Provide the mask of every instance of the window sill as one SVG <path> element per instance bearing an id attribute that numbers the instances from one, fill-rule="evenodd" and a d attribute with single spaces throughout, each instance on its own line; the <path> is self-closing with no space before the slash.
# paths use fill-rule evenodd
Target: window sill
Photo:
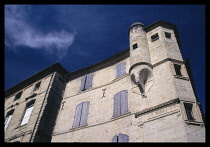
<path id="1" fill-rule="evenodd" d="M 121 76 L 116 78 L 113 80 L 111 81 L 113 82 L 117 81 L 127 76 L 129 74 L 125 74 Z"/>
<path id="2" fill-rule="evenodd" d="M 71 128 L 70 131 L 74 131 L 86 128 L 89 126 L 87 125 L 83 125 L 85 126 L 74 127 L 76 128 Z"/>
<path id="3" fill-rule="evenodd" d="M 127 116 L 131 115 L 131 112 L 128 112 L 121 115 L 117 116 L 111 118 L 111 120 L 116 120 Z"/>
<path id="4" fill-rule="evenodd" d="M 195 120 L 185 120 L 185 123 L 189 125 L 194 125 L 203 126 L 205 124 L 203 122 L 199 122 Z"/>
<path id="5" fill-rule="evenodd" d="M 20 125 L 15 128 L 16 129 L 22 129 L 26 127 L 28 125 L 26 124 L 22 125 Z"/>
<path id="6" fill-rule="evenodd" d="M 189 81 L 189 79 L 190 78 L 181 76 L 177 75 L 174 75 L 175 78 L 181 79 Z"/>

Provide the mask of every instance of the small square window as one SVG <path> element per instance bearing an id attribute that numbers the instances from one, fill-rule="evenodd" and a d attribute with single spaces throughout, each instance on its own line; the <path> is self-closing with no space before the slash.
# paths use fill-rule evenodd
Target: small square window
<path id="1" fill-rule="evenodd" d="M 136 43 L 132 45 L 133 49 L 133 50 L 137 48 L 138 48 L 138 47 L 137 43 Z"/>
<path id="2" fill-rule="evenodd" d="M 182 76 L 181 71 L 181 65 L 177 64 L 174 64 L 174 68 L 176 73 L 176 75 L 181 76 Z"/>
<path id="3" fill-rule="evenodd" d="M 39 82 L 35 85 L 34 90 L 34 91 L 38 90 L 40 87 L 41 82 Z"/>
<path id="4" fill-rule="evenodd" d="M 159 37 L 158 33 L 152 36 L 151 37 L 152 42 L 153 42 L 159 39 Z"/>
<path id="5" fill-rule="evenodd" d="M 14 101 L 18 100 L 21 96 L 22 95 L 22 91 L 20 92 L 19 93 L 15 95 Z"/>
<path id="6" fill-rule="evenodd" d="M 166 38 L 172 39 L 171 38 L 171 33 L 165 32 L 165 34 Z"/>

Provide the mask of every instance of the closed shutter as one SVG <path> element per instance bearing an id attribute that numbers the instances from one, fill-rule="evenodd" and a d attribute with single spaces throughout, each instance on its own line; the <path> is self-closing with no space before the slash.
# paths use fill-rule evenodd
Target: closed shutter
<path id="1" fill-rule="evenodd" d="M 85 89 L 85 84 L 87 76 L 85 75 L 81 80 L 81 84 L 80 91 L 86 90 Z"/>
<path id="2" fill-rule="evenodd" d="M 120 94 L 119 91 L 116 95 L 115 93 L 114 100 L 114 110 L 113 117 L 115 117 L 120 115 L 120 108 L 121 110 L 120 106 L 120 102 L 121 104 L 120 99 Z"/>
<path id="3" fill-rule="evenodd" d="M 80 125 L 80 120 L 82 107 L 82 103 L 78 104 L 80 105 L 77 105 L 74 118 L 73 127 L 73 128 L 81 126 Z"/>
<path id="4" fill-rule="evenodd" d="M 121 73 L 121 64 L 118 64 L 116 67 L 116 78 L 120 77 Z"/>
<path id="5" fill-rule="evenodd" d="M 124 90 L 120 92 L 121 106 L 121 111 L 120 109 L 121 113 L 122 114 L 129 112 L 128 111 L 128 97 L 127 90 Z"/>
<path id="6" fill-rule="evenodd" d="M 116 135 L 112 138 L 112 142 L 117 142 L 117 135 Z"/>
<path id="7" fill-rule="evenodd" d="M 125 68 L 126 62 L 123 62 L 119 64 L 116 66 L 116 78 L 120 77 L 124 75 L 125 75 L 126 71 Z"/>
<path id="8" fill-rule="evenodd" d="M 88 125 L 87 124 L 87 119 L 89 108 L 89 102 L 83 102 L 82 105 L 81 115 L 80 126 Z"/>
<path id="9" fill-rule="evenodd" d="M 124 134 L 119 134 L 118 137 L 118 142 L 128 142 L 128 135 Z"/>
<path id="10" fill-rule="evenodd" d="M 85 87 L 85 89 L 89 89 L 93 87 L 92 86 L 93 74 L 88 74 L 87 77 Z"/>
<path id="11" fill-rule="evenodd" d="M 121 76 L 125 75 L 126 71 L 125 68 L 126 70 L 126 62 L 122 62 L 121 65 L 121 69 L 120 67 L 121 73 L 120 71 L 121 75 Z"/>

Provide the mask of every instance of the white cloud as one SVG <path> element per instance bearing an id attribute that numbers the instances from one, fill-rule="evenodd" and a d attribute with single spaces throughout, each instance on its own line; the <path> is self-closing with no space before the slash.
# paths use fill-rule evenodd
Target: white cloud
<path id="1" fill-rule="evenodd" d="M 29 48 L 37 49 L 41 49 L 51 54 L 55 54 L 60 58 L 64 57 L 70 47 L 74 41 L 75 33 L 70 33 L 64 30 L 55 30 L 52 32 L 45 33 L 31 26 L 27 21 L 27 17 L 26 6 L 14 5 L 5 6 L 5 45 L 9 46 L 15 50 L 17 46 L 21 45 L 31 47 Z"/>

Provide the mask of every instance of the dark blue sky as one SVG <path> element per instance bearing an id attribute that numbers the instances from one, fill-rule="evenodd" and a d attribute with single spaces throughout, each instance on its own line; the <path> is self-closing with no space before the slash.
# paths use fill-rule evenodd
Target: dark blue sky
<path id="1" fill-rule="evenodd" d="M 146 27 L 158 20 L 166 21 L 174 24 L 177 26 L 182 46 L 180 50 L 184 59 L 188 58 L 190 61 L 198 99 L 201 103 L 205 114 L 205 69 L 205 5 L 5 5 L 5 90 L 15 85 L 52 64 L 58 61 L 62 65 L 70 72 L 98 62 L 111 56 L 129 47 L 128 29 L 133 22 L 142 22 Z"/>

